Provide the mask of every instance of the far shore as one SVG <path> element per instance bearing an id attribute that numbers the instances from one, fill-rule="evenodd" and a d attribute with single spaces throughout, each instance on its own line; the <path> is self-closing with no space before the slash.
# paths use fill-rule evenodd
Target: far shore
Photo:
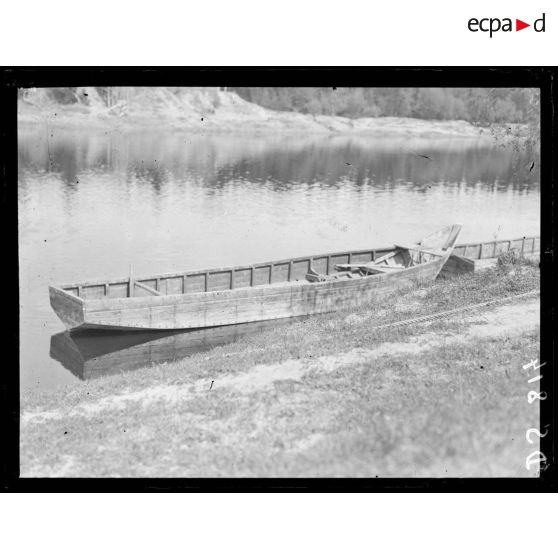
<path id="1" fill-rule="evenodd" d="M 316 115 L 274 111 L 254 106 L 254 110 L 236 111 L 229 107 L 219 107 L 208 113 L 193 111 L 139 111 L 117 110 L 69 105 L 54 105 L 40 107 L 24 102 L 18 108 L 18 127 L 30 128 L 39 126 L 73 130 L 86 128 L 92 130 L 130 132 L 144 130 L 188 131 L 206 133 L 265 134 L 347 135 L 437 138 L 478 138 L 490 136 L 489 130 L 462 120 L 441 121 L 399 117 L 358 118 L 354 119 L 338 116 Z"/>

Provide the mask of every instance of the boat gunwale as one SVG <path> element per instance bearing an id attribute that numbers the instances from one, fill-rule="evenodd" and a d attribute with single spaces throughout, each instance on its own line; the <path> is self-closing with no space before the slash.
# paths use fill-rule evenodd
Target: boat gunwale
<path id="1" fill-rule="evenodd" d="M 135 281 L 144 281 L 180 277 L 186 275 L 199 275 L 231 271 L 240 271 L 249 270 L 254 267 L 264 267 L 272 265 L 294 263 L 299 263 L 306 260 L 349 255 L 353 255 L 370 252 L 387 252 L 395 250 L 395 246 L 369 249 L 366 248 L 346 251 L 316 254 L 305 256 L 298 256 L 294 258 L 288 258 L 255 263 L 221 267 L 190 270 L 138 277 L 134 277 Z M 92 286 L 117 283 L 125 283 L 129 281 L 129 277 L 115 279 L 80 282 L 71 283 L 60 285 L 59 288 L 64 289 L 88 286 Z"/>
<path id="2" fill-rule="evenodd" d="M 407 274 L 414 275 L 416 270 L 421 270 L 437 266 L 446 256 L 441 257 L 413 266 L 386 273 L 376 274 L 353 278 L 342 278 L 321 282 L 309 282 L 295 281 L 272 284 L 242 287 L 226 290 L 171 294 L 154 297 L 130 297 L 112 298 L 86 299 L 84 308 L 86 312 L 106 311 L 110 309 L 173 306 L 178 301 L 196 301 L 208 303 L 213 302 L 219 303 L 222 299 L 233 298 L 239 301 L 247 299 L 297 292 L 305 289 L 317 291 L 338 288 L 342 290 L 351 284 L 356 288 L 360 285 L 380 283 L 386 281 L 391 277 Z"/>
<path id="3" fill-rule="evenodd" d="M 68 298 L 78 303 L 83 306 L 86 301 L 86 299 L 84 299 L 73 294 L 69 292 L 62 286 L 49 286 L 49 291 L 54 291 L 59 294 Z"/>
<path id="4" fill-rule="evenodd" d="M 310 255 L 234 266 L 201 269 L 144 276 L 132 278 L 137 282 L 149 281 L 187 276 L 198 276 L 226 272 L 246 271 L 255 268 L 264 268 L 269 266 L 285 264 L 293 264 L 315 259 L 357 255 L 370 252 L 388 252 L 398 249 L 395 245 L 387 247 L 375 248 L 367 248 Z M 67 295 L 73 299 L 89 306 L 92 302 L 133 300 L 144 298 L 150 300 L 156 297 L 116 297 L 107 299 L 106 297 L 98 298 L 82 298 L 67 291 L 67 289 L 75 289 L 81 287 L 86 287 L 129 283 L 131 277 L 124 277 L 115 279 L 87 281 L 83 282 L 68 283 L 57 286 L 48 286 Z M 525 236 L 517 238 L 501 240 L 492 240 L 488 242 L 479 242 L 456 244 L 439 257 L 445 258 L 459 248 L 467 248 L 506 242 L 510 243 L 523 241 L 540 239 L 540 235 L 536 236 Z M 202 291 L 191 293 L 162 294 L 155 298 L 182 297 L 193 295 L 198 296 L 218 292 L 228 292 L 232 289 L 223 289 L 216 291 Z M 234 288 L 233 291 L 248 290 L 252 291 L 261 287 L 267 290 L 274 287 L 273 283 L 267 284 Z M 281 283 L 276 283 L 277 286 L 293 286 L 299 284 L 305 285 L 309 283 L 302 283 L 298 280 Z M 408 268 L 389 273 L 390 275 L 404 271 Z M 346 280 L 353 282 L 362 278 L 352 278 Z M 322 283 L 310 283 L 316 285 Z M 337 282 L 341 280 L 333 280 Z"/>

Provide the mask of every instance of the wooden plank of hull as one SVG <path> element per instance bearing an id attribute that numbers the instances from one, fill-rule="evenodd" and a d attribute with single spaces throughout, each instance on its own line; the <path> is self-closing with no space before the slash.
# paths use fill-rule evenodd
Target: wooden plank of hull
<path id="1" fill-rule="evenodd" d="M 84 301 L 77 297 L 59 288 L 50 286 L 49 291 L 50 303 L 52 308 L 67 328 L 75 328 L 84 324 Z"/>
<path id="2" fill-rule="evenodd" d="M 396 290 L 420 282 L 434 281 L 447 257 L 387 275 L 381 275 L 323 283 L 297 283 L 183 295 L 172 295 L 163 297 L 105 300 L 88 300 L 85 305 L 84 326 L 89 327 L 107 327 L 129 329 L 137 328 L 158 329 L 176 329 L 197 328 L 284 318 L 328 312 L 375 301 Z"/>

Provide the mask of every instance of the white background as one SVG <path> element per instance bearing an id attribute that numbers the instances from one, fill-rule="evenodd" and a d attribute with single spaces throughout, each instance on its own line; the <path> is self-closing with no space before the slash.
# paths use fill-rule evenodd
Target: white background
<path id="1" fill-rule="evenodd" d="M 154 0 L 77 2 L 73 0 L 5 0 L 1 6 L 0 64 L 11 65 L 378 65 L 553 65 L 558 63 L 558 12 L 556 0 L 468 0 L 464 2 L 403 0 L 284 0 L 271 2 L 263 0 Z M 531 27 L 519 32 L 497 33 L 491 40 L 488 33 L 470 33 L 467 28 L 469 18 L 493 17 L 519 19 L 531 23 L 546 12 L 546 33 L 535 33 Z"/>
<path id="2" fill-rule="evenodd" d="M 445 494 L 428 495 L 382 494 L 353 495 L 333 494 L 203 494 L 83 495 L 79 494 L 51 495 L 12 494 L 3 496 L 0 514 L 3 555 L 7 557 L 58 558 L 216 557 L 269 558 L 357 558 L 361 557 L 388 558 L 394 556 L 408 558 L 478 558 L 555 556 L 555 546 L 549 540 L 553 523 L 548 496 L 524 494 L 509 495 Z"/>
<path id="3" fill-rule="evenodd" d="M 460 3 L 427 1 L 283 0 L 279 3 L 254 0 L 180 2 L 167 0 L 126 2 L 99 0 L 92 2 L 29 0 L 1 4 L 0 65 L 363 65 L 367 66 L 554 65 L 558 62 L 558 11 L 556 1 L 469 1 Z M 0 498 L 0 530 L 4 557 L 129 557 L 218 556 L 268 557 L 379 556 L 432 557 L 539 556 L 553 553 L 545 539 L 550 533 L 553 498 L 547 495 L 427 495 L 379 494 L 360 495 L 172 494 L 117 495 L 89 494 L 2 494 Z M 472 17 L 516 17 L 530 23 L 546 11 L 546 33 L 535 33 L 531 30 L 494 35 L 468 32 L 467 21 Z"/>

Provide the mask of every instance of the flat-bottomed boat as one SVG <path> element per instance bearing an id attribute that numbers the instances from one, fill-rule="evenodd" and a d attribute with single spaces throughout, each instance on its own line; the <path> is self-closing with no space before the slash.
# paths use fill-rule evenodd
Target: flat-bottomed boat
<path id="1" fill-rule="evenodd" d="M 340 252 L 241 266 L 174 273 L 154 276 L 111 279 L 49 287 L 51 306 L 68 329 L 167 330 L 202 328 L 319 314 L 381 301 L 388 294 L 402 288 L 434 281 L 451 254 L 462 226 L 456 224 L 445 227 L 417 242 L 388 248 Z"/>

